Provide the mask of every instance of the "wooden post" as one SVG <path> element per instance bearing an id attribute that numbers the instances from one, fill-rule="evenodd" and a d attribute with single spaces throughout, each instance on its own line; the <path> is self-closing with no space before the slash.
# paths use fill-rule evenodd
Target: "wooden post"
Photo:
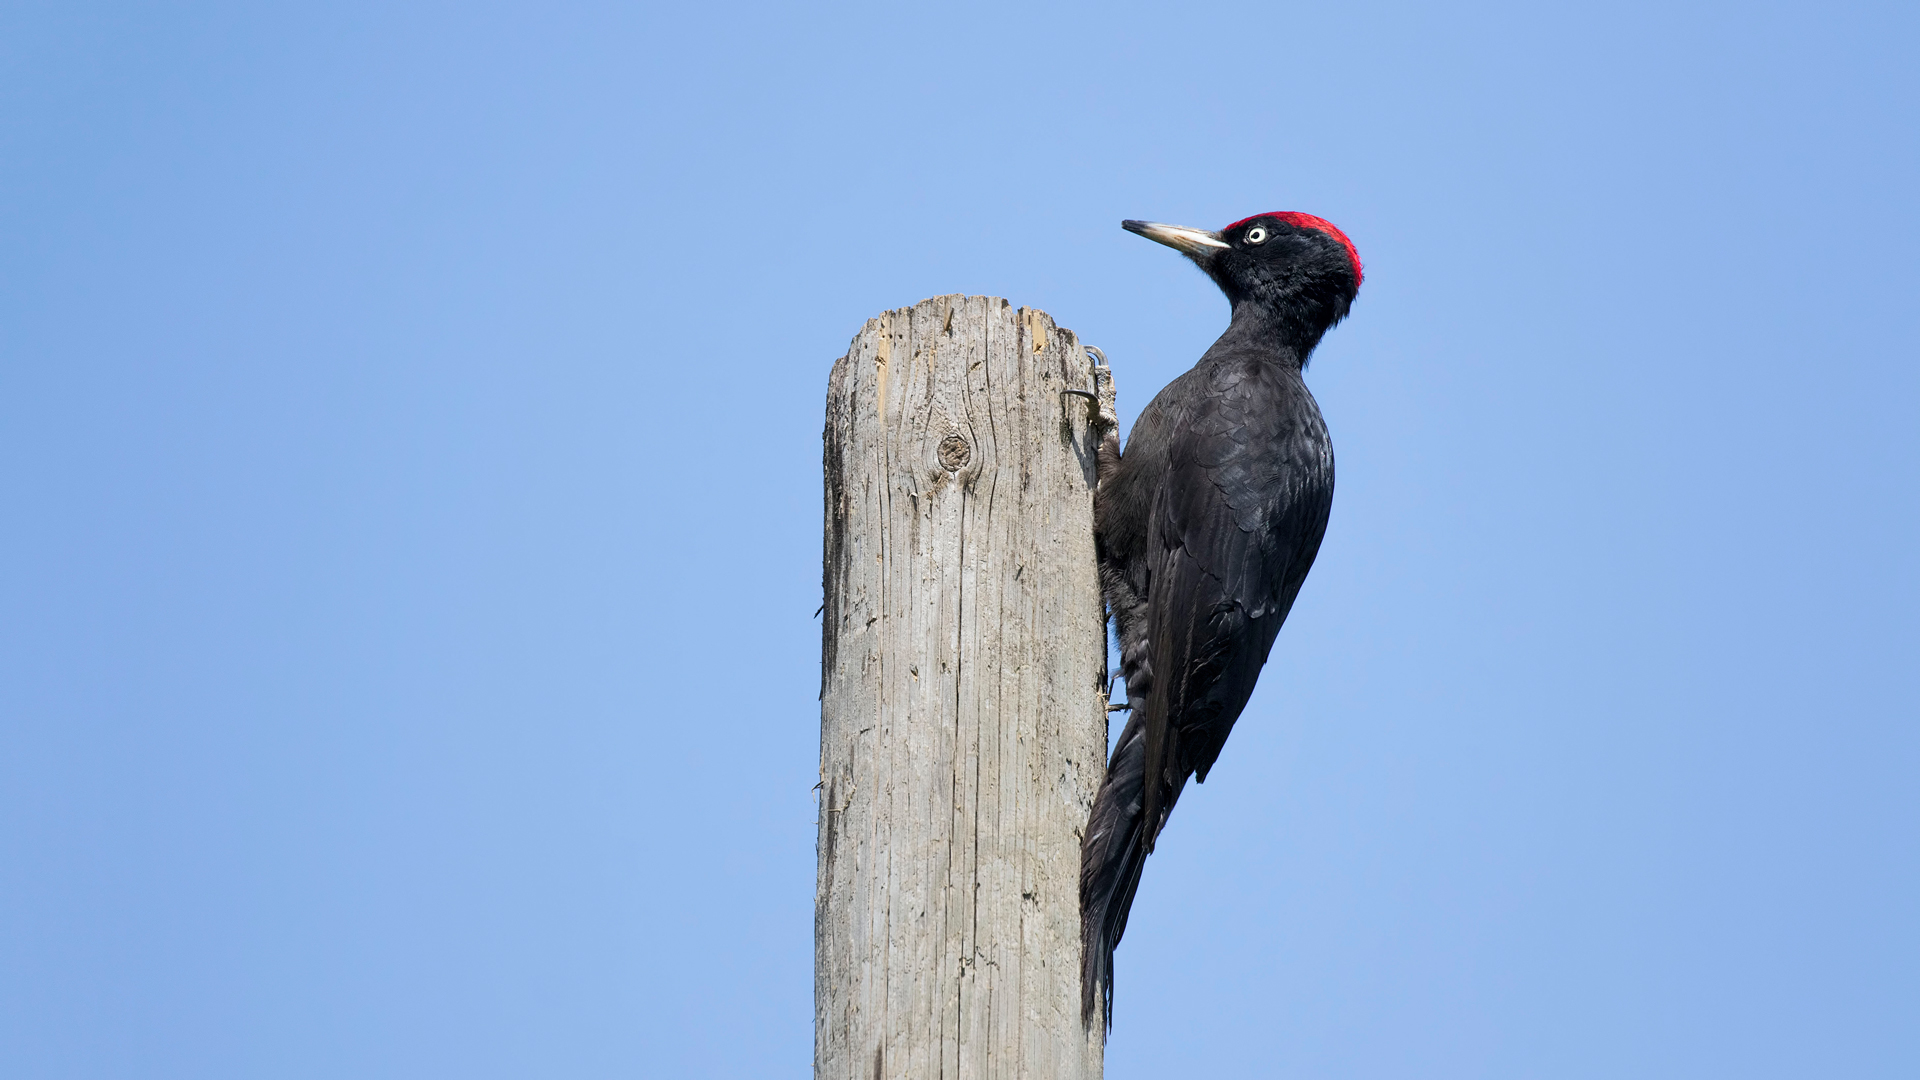
<path id="1" fill-rule="evenodd" d="M 1085 399 L 1059 393 L 1091 386 L 1092 367 L 1077 338 L 1044 313 L 987 297 L 943 296 L 870 319 L 831 374 L 827 405 L 821 775 L 816 912 L 816 1079 L 999 1078 L 1098 1080 L 1104 1031 L 1082 1024 L 1078 882 L 1080 841 L 1107 755 L 1105 634 L 1091 526 L 1096 444 Z"/>

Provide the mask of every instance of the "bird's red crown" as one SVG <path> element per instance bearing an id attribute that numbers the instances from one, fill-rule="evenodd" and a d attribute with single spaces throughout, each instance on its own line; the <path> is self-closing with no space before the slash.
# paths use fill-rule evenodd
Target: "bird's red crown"
<path id="1" fill-rule="evenodd" d="M 1355 246 L 1342 230 L 1323 218 L 1300 212 L 1272 212 L 1253 215 L 1230 224 L 1223 231 L 1229 231 L 1248 222 L 1262 218 L 1274 218 L 1298 228 L 1315 229 L 1328 235 L 1344 246 L 1355 270 L 1357 287 L 1364 278 L 1362 263 Z"/>

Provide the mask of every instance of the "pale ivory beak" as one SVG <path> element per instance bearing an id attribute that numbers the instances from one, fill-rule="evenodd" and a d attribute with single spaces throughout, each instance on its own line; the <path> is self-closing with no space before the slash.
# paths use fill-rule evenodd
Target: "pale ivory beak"
<path id="1" fill-rule="evenodd" d="M 1212 249 L 1222 249 L 1230 247 L 1217 233 L 1173 225 L 1133 220 L 1124 220 L 1121 226 L 1125 229 L 1190 255 L 1201 255 Z"/>

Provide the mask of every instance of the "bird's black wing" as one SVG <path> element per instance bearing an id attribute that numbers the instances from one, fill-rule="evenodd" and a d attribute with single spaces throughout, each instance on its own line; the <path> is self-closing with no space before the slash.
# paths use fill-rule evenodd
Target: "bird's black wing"
<path id="1" fill-rule="evenodd" d="M 1227 358 L 1208 369 L 1201 391 L 1190 398 L 1170 441 L 1169 473 L 1156 498 L 1149 525 L 1148 639 L 1154 682 L 1146 706 L 1144 806 L 1148 849 L 1189 774 L 1204 780 L 1245 703 L 1323 537 L 1332 495 L 1333 462 L 1324 422 L 1297 372 L 1268 362 Z"/>

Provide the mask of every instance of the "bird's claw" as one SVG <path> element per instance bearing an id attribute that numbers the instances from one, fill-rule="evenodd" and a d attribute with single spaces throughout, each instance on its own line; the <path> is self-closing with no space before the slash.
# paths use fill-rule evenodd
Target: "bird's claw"
<path id="1" fill-rule="evenodd" d="M 1088 399 L 1091 408 L 1090 423 L 1098 430 L 1109 430 L 1119 425 L 1115 407 L 1116 389 L 1104 352 L 1096 347 L 1086 346 L 1086 352 L 1095 361 L 1092 371 L 1093 388 L 1087 390 L 1073 389 L 1061 391 L 1062 396 L 1078 396 Z"/>

